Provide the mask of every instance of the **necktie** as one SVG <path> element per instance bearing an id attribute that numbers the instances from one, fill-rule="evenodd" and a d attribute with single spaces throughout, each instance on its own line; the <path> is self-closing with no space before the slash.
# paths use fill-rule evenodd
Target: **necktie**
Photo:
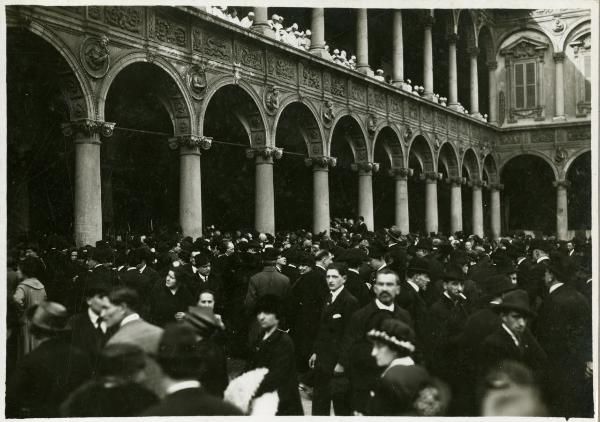
<path id="1" fill-rule="evenodd" d="M 330 291 L 328 300 L 327 305 L 331 305 L 333 302 L 333 292 L 331 292 Z"/>
<path id="2" fill-rule="evenodd" d="M 103 318 L 99 316 L 96 322 L 96 332 L 97 332 L 99 336 L 103 337 L 105 333 L 104 332 L 102 329 L 101 323 L 103 322 Z"/>

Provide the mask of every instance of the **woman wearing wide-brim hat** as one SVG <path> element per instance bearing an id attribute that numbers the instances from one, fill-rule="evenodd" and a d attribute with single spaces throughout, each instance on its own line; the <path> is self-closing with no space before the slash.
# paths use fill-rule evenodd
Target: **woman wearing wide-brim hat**
<path id="1" fill-rule="evenodd" d="M 371 397 L 367 406 L 367 416 L 389 416 L 410 415 L 415 413 L 414 403 L 418 396 L 420 391 L 428 385 L 430 378 L 426 369 L 416 364 L 411 357 L 415 350 L 415 334 L 411 327 L 401 321 L 393 319 L 386 319 L 380 324 L 379 328 L 370 330 L 366 335 L 373 343 L 372 355 L 375 359 L 378 366 L 385 367 L 383 373 L 376 383 L 374 390 L 370 393 Z"/>

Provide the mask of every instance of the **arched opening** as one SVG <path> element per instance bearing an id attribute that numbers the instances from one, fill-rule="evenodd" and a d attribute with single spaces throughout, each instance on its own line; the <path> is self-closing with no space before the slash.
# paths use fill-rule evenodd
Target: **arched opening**
<path id="1" fill-rule="evenodd" d="M 402 167 L 402 161 L 401 148 L 397 136 L 391 128 L 385 127 L 379 133 L 376 140 L 374 154 L 374 161 L 379 164 L 379 171 L 373 174 L 373 191 L 374 215 L 375 229 L 385 227 L 389 227 L 395 224 L 395 183 L 394 178 L 389 174 L 392 167 Z"/>
<path id="2" fill-rule="evenodd" d="M 585 152 L 577 157 L 571 164 L 568 169 L 566 178 L 570 183 L 568 190 L 568 226 L 569 230 L 590 230 L 592 226 L 592 222 L 591 213 L 592 209 L 591 204 L 591 152 Z"/>
<path id="3" fill-rule="evenodd" d="M 467 233 L 472 234 L 474 229 L 473 224 L 473 195 L 472 190 L 473 188 L 471 183 L 468 183 L 463 186 L 461 194 L 463 198 L 463 230 Z M 463 160 L 463 177 L 467 177 L 467 182 L 477 182 L 481 181 L 479 166 L 475 152 L 471 149 L 468 149 L 465 153 Z"/>
<path id="4" fill-rule="evenodd" d="M 75 149 L 73 141 L 63 136 L 61 124 L 69 121 L 71 117 L 86 118 L 85 102 L 81 112 L 71 111 L 69 101 L 65 94 L 63 82 L 70 81 L 75 91 L 81 91 L 75 75 L 67 63 L 54 46 L 25 29 L 8 28 L 6 41 L 7 125 L 7 226 L 9 238 L 26 234 L 57 233 L 71 239 L 73 233 L 74 169 Z"/>
<path id="5" fill-rule="evenodd" d="M 413 141 L 410 147 L 409 154 L 409 167 L 414 170 L 413 177 L 409 178 L 407 182 L 408 195 L 409 199 L 409 210 L 410 222 L 409 226 L 411 232 L 420 232 L 425 233 L 426 229 L 425 220 L 426 209 L 425 188 L 425 182 L 423 178 L 425 174 L 434 171 L 432 153 L 427 141 L 423 136 L 418 135 Z"/>
<path id="6" fill-rule="evenodd" d="M 489 96 L 489 75 L 488 64 L 494 60 L 494 53 L 492 37 L 490 28 L 485 24 L 480 30 L 479 34 L 478 43 L 479 52 L 478 57 L 478 80 L 479 102 L 479 109 L 481 116 L 486 114 L 489 116 L 490 111 Z"/>
<path id="7" fill-rule="evenodd" d="M 118 73 L 108 91 L 105 104 L 105 120 L 117 123 L 113 137 L 103 142 L 101 150 L 103 219 L 103 230 L 109 236 L 113 233 L 148 233 L 178 227 L 179 215 L 179 153 L 169 147 L 169 139 L 174 135 L 173 116 L 171 104 L 165 91 L 170 76 L 157 66 L 146 63 L 133 63 Z"/>
<path id="8" fill-rule="evenodd" d="M 531 230 L 540 231 L 550 234 L 554 234 L 556 230 L 556 193 L 552 183 L 555 179 L 554 174 L 549 164 L 542 158 L 527 154 L 517 156 L 508 161 L 503 167 L 501 173 L 501 179 L 504 186 L 503 207 L 504 217 L 507 224 L 507 230 Z"/>
<path id="9" fill-rule="evenodd" d="M 423 73 L 423 45 L 424 29 L 422 23 L 423 10 L 413 9 L 402 9 L 403 31 L 403 43 L 405 51 L 404 60 L 404 81 L 413 85 L 424 86 Z M 410 59 L 408 59 L 407 50 L 406 46 L 415 46 L 410 51 Z M 434 66 L 437 66 L 436 62 L 434 57 Z"/>
<path id="10" fill-rule="evenodd" d="M 435 24 L 432 29 L 433 46 L 434 70 L 433 76 L 434 80 L 434 91 L 442 97 L 448 98 L 449 94 L 449 58 L 448 35 L 453 33 L 453 18 L 451 9 L 435 9 L 434 14 L 435 20 Z"/>
<path id="11" fill-rule="evenodd" d="M 455 151 L 450 143 L 444 143 L 440 150 L 438 160 L 438 172 L 443 174 L 442 182 L 438 183 L 438 207 L 439 211 L 438 215 L 439 227 L 439 231 L 443 233 L 451 233 L 451 179 L 459 178 L 458 164 Z"/>
<path id="12" fill-rule="evenodd" d="M 257 107 L 252 98 L 244 89 L 236 85 L 226 85 L 218 90 L 211 98 L 204 116 L 204 135 L 212 137 L 214 141 L 210 151 L 204 155 L 210 156 L 210 160 L 203 159 L 202 172 L 202 189 L 203 201 L 206 205 L 203 212 L 205 225 L 214 225 L 226 230 L 242 228 L 253 229 L 254 222 L 255 160 L 247 158 L 245 150 L 250 147 L 250 132 L 265 130 Z M 231 206 L 231 204 L 246 204 L 246 206 Z"/>
<path id="13" fill-rule="evenodd" d="M 284 109 L 278 121 L 276 133 L 276 146 L 285 149 L 282 158 L 275 163 L 274 171 L 275 206 L 278 229 L 293 230 L 312 226 L 312 213 L 307 211 L 312 209 L 312 169 L 304 164 L 304 159 L 308 157 L 307 144 L 315 143 L 321 150 L 321 137 L 317 123 L 313 115 L 307 107 L 301 103 L 292 103 Z"/>
<path id="14" fill-rule="evenodd" d="M 330 185 L 330 213 L 332 218 L 356 218 L 358 215 L 358 177 L 357 172 L 352 170 L 352 164 L 361 161 L 366 161 L 367 157 L 362 132 L 358 123 L 353 117 L 347 116 L 343 116 L 338 122 L 333 130 L 331 149 L 331 156 L 337 158 L 337 164 L 335 168 L 331 169 L 329 177 Z"/>
<path id="15" fill-rule="evenodd" d="M 457 77 L 458 99 L 459 103 L 471 113 L 472 107 L 470 99 L 470 65 L 471 49 L 475 47 L 475 40 L 474 25 L 469 10 L 463 9 L 460 13 L 458 21 L 457 58 Z"/>

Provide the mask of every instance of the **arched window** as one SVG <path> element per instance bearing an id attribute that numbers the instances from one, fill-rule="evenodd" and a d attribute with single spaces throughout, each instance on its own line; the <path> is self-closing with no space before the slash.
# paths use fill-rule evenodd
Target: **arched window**
<path id="1" fill-rule="evenodd" d="M 591 112 L 591 33 L 586 33 L 575 41 L 569 44 L 573 51 L 573 60 L 578 70 L 577 75 L 577 84 L 576 95 L 577 117 L 584 117 Z"/>

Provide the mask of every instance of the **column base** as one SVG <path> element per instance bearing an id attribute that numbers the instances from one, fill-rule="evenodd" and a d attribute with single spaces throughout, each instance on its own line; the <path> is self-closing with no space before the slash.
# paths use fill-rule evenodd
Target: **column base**
<path id="1" fill-rule="evenodd" d="M 256 23 L 252 25 L 251 30 L 255 32 L 259 33 L 265 36 L 275 39 L 275 33 L 270 27 L 267 23 L 261 24 L 256 24 Z"/>
<path id="2" fill-rule="evenodd" d="M 449 103 L 447 107 L 451 109 L 456 111 L 460 111 L 460 107 L 459 107 L 458 103 Z"/>
<path id="3" fill-rule="evenodd" d="M 470 116 L 474 118 L 481 119 L 483 116 L 478 112 L 474 112 L 476 113 L 470 113 Z"/>
<path id="4" fill-rule="evenodd" d="M 321 58 L 328 60 L 332 60 L 330 53 L 325 50 L 325 49 L 321 47 L 316 47 L 318 48 L 313 48 L 309 49 L 309 52 L 314 55 Z"/>
<path id="5" fill-rule="evenodd" d="M 402 80 L 392 80 L 391 83 L 391 85 L 396 86 L 394 87 L 402 88 L 404 84 L 404 81 Z"/>
<path id="6" fill-rule="evenodd" d="M 424 92 L 422 96 L 424 98 L 428 100 L 433 101 L 434 95 L 434 93 L 432 92 Z"/>
<path id="7" fill-rule="evenodd" d="M 565 121 L 567 120 L 565 115 L 560 115 L 562 116 L 556 116 L 552 118 L 552 121 Z"/>
<path id="8" fill-rule="evenodd" d="M 364 66 L 357 66 L 356 69 L 357 72 L 362 73 L 368 76 L 374 76 L 374 73 L 372 69 L 367 65 L 362 65 Z"/>

